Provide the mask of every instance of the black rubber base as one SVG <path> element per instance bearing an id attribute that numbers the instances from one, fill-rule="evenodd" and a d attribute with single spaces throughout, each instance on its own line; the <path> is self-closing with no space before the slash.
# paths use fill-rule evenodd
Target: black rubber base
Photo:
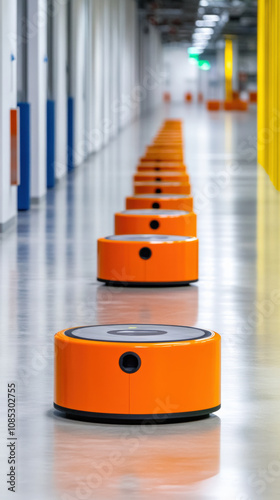
<path id="1" fill-rule="evenodd" d="M 128 282 L 114 281 L 97 278 L 97 281 L 102 282 L 109 286 L 115 286 L 136 287 L 167 287 L 182 286 L 186 286 L 193 283 L 197 282 L 198 280 L 174 282 Z"/>
<path id="2" fill-rule="evenodd" d="M 102 423 L 129 424 L 139 424 L 143 423 L 160 424 L 176 423 L 196 420 L 208 417 L 210 414 L 219 410 L 221 405 L 212 408 L 190 412 L 175 413 L 167 414 L 160 414 L 156 415 L 150 414 L 132 414 L 113 414 L 89 412 L 76 410 L 62 407 L 54 403 L 54 408 L 63 413 L 67 417 L 72 419 Z"/>

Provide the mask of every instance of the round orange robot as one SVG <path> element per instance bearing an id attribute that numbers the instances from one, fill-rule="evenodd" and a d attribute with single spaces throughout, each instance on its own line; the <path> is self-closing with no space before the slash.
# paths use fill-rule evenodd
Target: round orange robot
<path id="1" fill-rule="evenodd" d="M 134 182 L 159 182 L 157 183 L 166 182 L 174 182 L 189 183 L 189 175 L 183 172 L 184 173 L 173 171 L 166 171 L 164 172 L 159 173 L 149 172 L 137 172 L 134 176 Z"/>
<path id="2" fill-rule="evenodd" d="M 212 331 L 189 327 L 164 325 L 130 324 L 77 327 L 61 331 L 55 335 L 55 374 L 54 407 L 68 416 L 103 422 L 136 423 L 146 421 L 153 421 L 159 423 L 177 422 L 206 416 L 220 409 L 220 336 Z"/>
<path id="3" fill-rule="evenodd" d="M 151 182 L 148 181 L 144 182 L 134 182 L 134 194 L 156 193 L 157 194 L 163 193 L 164 194 L 168 193 L 171 194 L 184 194 L 188 195 L 191 191 L 191 185 L 186 182 Z"/>
<path id="4" fill-rule="evenodd" d="M 171 161 L 184 162 L 184 160 L 183 153 L 173 153 L 172 151 L 160 152 L 154 151 L 156 152 L 152 152 L 146 153 L 146 154 L 142 159 L 142 160 L 147 161 Z"/>
<path id="5" fill-rule="evenodd" d="M 157 154 L 161 155 L 166 154 L 170 155 L 175 154 L 182 155 L 183 153 L 183 149 L 182 145 L 175 145 L 165 144 L 159 145 L 152 145 L 147 147 L 146 150 L 146 156 L 148 156 L 151 154 Z"/>
<path id="6" fill-rule="evenodd" d="M 137 167 L 137 171 L 140 172 L 170 172 L 168 171 L 186 173 L 186 168 L 184 164 L 169 163 L 159 162 L 161 163 L 155 162 L 147 162 L 145 163 L 140 163 Z"/>
<path id="7" fill-rule="evenodd" d="M 155 235 L 132 234 L 128 235 L 115 235 L 98 239 L 98 260 L 97 279 L 107 284 L 121 286 L 168 286 L 185 285 L 194 282 L 198 280 L 198 239 L 194 237 L 171 235 Z"/>
<path id="8" fill-rule="evenodd" d="M 156 234 L 190 236 L 196 236 L 197 231 L 196 226 L 196 214 L 192 212 L 179 211 L 177 210 L 137 209 L 139 210 L 128 210 L 121 212 L 115 214 L 115 235 L 136 234 Z"/>
<path id="9" fill-rule="evenodd" d="M 141 194 L 132 196 L 126 198 L 126 209 L 149 209 L 147 208 L 158 209 L 181 210 L 192 212 L 193 210 L 193 197 L 189 195 L 171 194 Z"/>

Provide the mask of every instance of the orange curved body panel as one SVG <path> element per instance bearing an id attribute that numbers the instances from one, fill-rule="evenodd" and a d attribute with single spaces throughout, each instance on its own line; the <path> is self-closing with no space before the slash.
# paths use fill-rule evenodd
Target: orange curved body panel
<path id="1" fill-rule="evenodd" d="M 120 284 L 139 283 L 184 283 L 198 281 L 198 241 L 196 237 L 185 241 L 182 236 L 182 240 L 171 242 L 149 242 L 125 240 L 118 241 L 102 238 L 98 239 L 98 259 L 97 278 L 103 281 L 120 282 Z M 147 260 L 143 260 L 140 256 L 140 251 L 144 248 L 149 248 L 151 252 L 151 257 Z"/>
<path id="2" fill-rule="evenodd" d="M 171 96 L 169 92 L 165 92 L 163 95 L 163 100 L 166 102 L 170 102 L 171 100 Z"/>
<path id="3" fill-rule="evenodd" d="M 197 231 L 196 214 L 192 212 L 183 214 L 176 215 L 176 210 L 173 215 L 171 211 L 168 215 L 165 214 L 161 215 L 160 212 L 158 214 L 148 215 L 139 213 L 139 215 L 134 213 L 130 215 L 128 212 L 115 214 L 115 235 L 128 234 L 157 234 L 172 235 L 193 236 L 197 236 Z"/>
<path id="4" fill-rule="evenodd" d="M 182 150 L 183 148 L 183 142 L 182 138 L 178 137 L 169 138 L 162 136 L 164 137 L 158 136 L 160 137 L 156 137 L 153 142 L 152 145 L 158 147 L 163 147 L 167 148 L 169 147 L 173 148 L 177 147 L 181 147 Z"/>
<path id="5" fill-rule="evenodd" d="M 183 166 L 181 165 L 185 166 L 184 162 L 175 160 L 174 159 L 168 160 L 156 159 L 158 160 L 150 159 L 149 159 L 145 157 L 141 157 L 139 160 L 139 164 L 140 164 L 144 166 L 150 165 L 148 166 Z"/>
<path id="6" fill-rule="evenodd" d="M 168 150 L 164 151 L 158 151 L 146 152 L 145 157 L 148 161 L 153 160 L 171 161 L 184 162 L 184 158 L 183 153 L 170 151 L 171 150 Z"/>
<path id="7" fill-rule="evenodd" d="M 163 132 L 155 137 L 154 140 L 153 144 L 157 142 L 162 143 L 169 144 L 178 144 L 182 145 L 183 143 L 183 141 L 182 134 L 177 132 L 172 133 L 168 132 Z"/>
<path id="8" fill-rule="evenodd" d="M 149 163 L 147 164 L 152 164 L 156 163 L 160 165 L 163 164 L 169 164 L 171 163 L 176 165 L 180 165 L 184 164 L 184 161 L 182 159 L 166 158 L 152 158 L 144 156 L 140 158 L 139 161 L 140 164 L 144 164 Z"/>
<path id="9" fill-rule="evenodd" d="M 151 173 L 136 173 L 134 176 L 134 182 L 143 182 L 147 181 L 154 182 L 182 182 L 190 184 L 189 183 L 189 175 L 185 173 L 175 172 L 165 171 L 167 172 L 162 172 L 161 174 Z"/>
<path id="10" fill-rule="evenodd" d="M 182 124 L 168 124 L 170 125 L 165 124 L 159 129 L 158 134 L 159 135 L 161 135 L 163 133 L 176 133 L 181 135 L 182 133 L 183 127 L 182 129 Z"/>
<path id="11" fill-rule="evenodd" d="M 186 183 L 179 183 L 175 182 L 171 183 L 160 183 L 160 187 L 158 183 L 148 182 L 142 183 L 134 183 L 134 194 L 156 193 L 171 194 L 185 194 L 187 195 L 191 193 L 191 188 L 190 184 Z"/>
<path id="12" fill-rule="evenodd" d="M 105 414 L 138 415 L 156 415 L 199 411 L 220 406 L 220 336 L 212 331 L 212 336 L 204 340 L 152 343 L 113 342 L 86 340 L 67 337 L 64 330 L 55 335 L 55 370 L 54 402 L 61 407 L 80 411 Z M 141 368 L 135 373 L 125 373 L 120 369 L 119 360 L 122 354 L 132 351 L 141 358 Z"/>
<path id="13" fill-rule="evenodd" d="M 137 171 L 140 172 L 171 172 L 169 171 L 176 172 L 184 173 L 186 172 L 186 168 L 184 164 L 175 163 L 153 162 L 147 162 L 143 163 L 140 163 L 137 167 Z"/>
<path id="14" fill-rule="evenodd" d="M 255 91 L 251 91 L 249 94 L 249 99 L 251 103 L 256 103 L 257 101 L 257 92 Z"/>
<path id="15" fill-rule="evenodd" d="M 162 153 L 173 154 L 181 154 L 183 153 L 183 149 L 182 145 L 172 145 L 170 143 L 166 144 L 156 145 L 154 144 L 146 148 L 146 155 L 148 155 L 153 153 L 157 153 L 164 154 Z"/>
<path id="16" fill-rule="evenodd" d="M 151 195 L 150 197 L 132 196 L 126 198 L 126 209 L 145 209 L 154 208 L 163 209 L 178 210 L 193 211 L 193 197 L 188 195 L 189 196 L 173 196 L 168 197 L 168 195 L 163 196 Z"/>
<path id="17" fill-rule="evenodd" d="M 221 108 L 221 101 L 217 100 L 211 100 L 207 101 L 207 109 L 210 111 L 219 111 Z"/>

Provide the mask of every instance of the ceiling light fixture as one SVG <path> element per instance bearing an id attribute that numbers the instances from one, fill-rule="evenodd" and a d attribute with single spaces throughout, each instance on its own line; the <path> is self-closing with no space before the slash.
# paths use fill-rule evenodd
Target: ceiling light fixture
<path id="1" fill-rule="evenodd" d="M 214 32 L 213 28 L 200 27 L 202 28 L 197 27 L 196 29 L 195 27 L 195 33 L 201 33 L 208 34 L 212 35 Z"/>
<path id="2" fill-rule="evenodd" d="M 207 21 L 213 21 L 218 22 L 220 20 L 220 16 L 218 15 L 213 14 L 209 14 L 207 15 L 203 15 L 203 19 Z"/>
<path id="3" fill-rule="evenodd" d="M 213 21 L 201 20 L 197 20 L 195 24 L 196 24 L 197 27 L 215 27 L 216 25 L 217 24 Z"/>

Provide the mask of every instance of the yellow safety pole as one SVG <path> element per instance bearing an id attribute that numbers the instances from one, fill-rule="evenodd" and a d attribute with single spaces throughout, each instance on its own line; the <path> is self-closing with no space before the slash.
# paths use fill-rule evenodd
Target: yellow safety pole
<path id="1" fill-rule="evenodd" d="M 233 65 L 233 53 L 232 40 L 230 39 L 226 39 L 225 42 L 225 100 L 228 101 L 232 101 L 232 85 Z"/>
<path id="2" fill-rule="evenodd" d="M 279 94 L 280 90 L 280 69 L 279 65 L 280 51 L 280 35 L 279 31 L 280 19 L 280 9 L 279 0 L 259 0 L 258 3 L 258 161 L 264 168 L 268 174 L 274 186 L 280 191 L 280 98 Z"/>
<path id="3" fill-rule="evenodd" d="M 265 106 L 264 102 L 265 86 L 265 69 L 264 71 L 265 60 L 265 0 L 258 0 L 258 20 L 257 31 L 258 35 L 257 44 L 257 68 L 258 66 L 257 75 L 258 103 L 257 106 L 257 121 L 258 139 L 257 143 L 258 153 L 258 163 L 264 168 L 266 168 L 265 161 L 265 148 L 264 139 L 265 117 Z"/>
<path id="4" fill-rule="evenodd" d="M 275 185 L 277 189 L 280 189 L 280 174 L 279 170 L 280 166 L 279 164 L 280 158 L 280 149 L 279 145 L 280 135 L 280 110 L 279 101 L 280 103 L 279 94 L 280 90 L 279 85 L 280 85 L 279 70 L 280 70 L 279 65 L 280 46 L 279 27 L 279 14 L 280 10 L 279 6 L 279 2 L 275 2 L 274 30 L 275 42 L 274 40 L 275 46 L 274 62 L 275 74 L 275 105 L 274 103 L 275 110 L 274 115 L 278 118 L 274 119 L 274 123 L 276 120 L 276 126 L 274 126 L 274 138 L 275 142 L 274 151 L 274 167 Z"/>

